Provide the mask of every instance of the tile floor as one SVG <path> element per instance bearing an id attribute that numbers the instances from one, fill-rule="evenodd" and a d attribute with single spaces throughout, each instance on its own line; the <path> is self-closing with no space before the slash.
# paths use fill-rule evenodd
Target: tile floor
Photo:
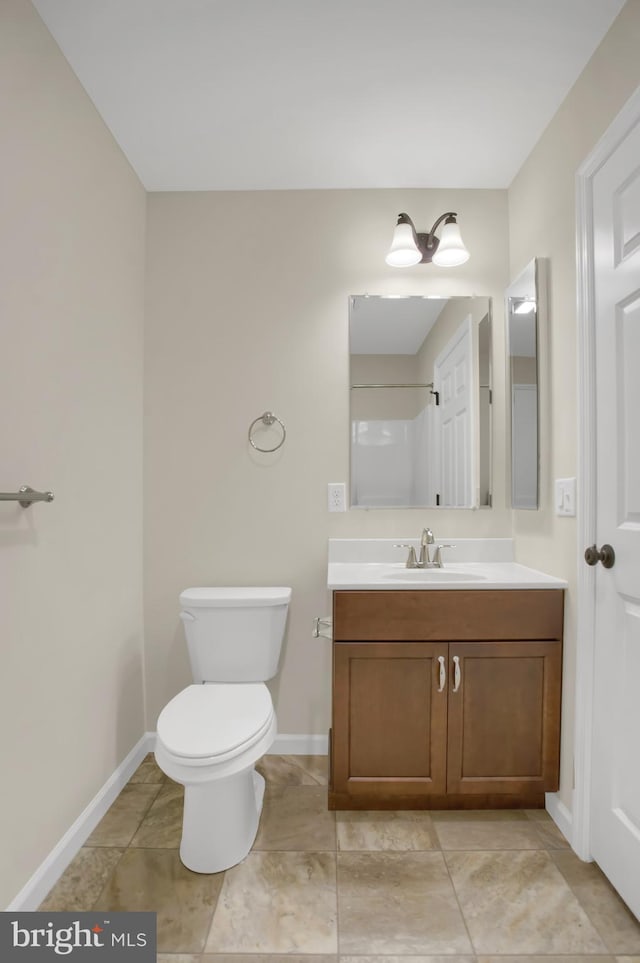
<path id="1" fill-rule="evenodd" d="M 166 778 L 148 755 L 40 908 L 51 910 L 156 910 L 158 915 L 158 960 L 162 963 L 337 963 L 338 954 L 342 963 L 448 963 L 505 963 L 640 963 L 640 927 L 595 865 L 580 863 L 546 813 L 539 811 L 329 813 L 326 808 L 326 757 L 266 756 L 258 766 L 268 783 L 258 837 L 250 854 L 240 865 L 208 877 L 185 870 L 178 857 L 182 808 L 182 788 Z"/>

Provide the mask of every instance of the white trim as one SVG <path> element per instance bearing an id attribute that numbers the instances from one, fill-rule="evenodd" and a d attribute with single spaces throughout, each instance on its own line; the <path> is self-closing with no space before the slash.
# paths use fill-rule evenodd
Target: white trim
<path id="1" fill-rule="evenodd" d="M 545 808 L 566 839 L 571 842 L 573 832 L 573 824 L 572 814 L 568 807 L 562 802 L 558 793 L 545 793 Z"/>
<path id="2" fill-rule="evenodd" d="M 576 173 L 577 307 L 578 363 L 578 475 L 580 490 L 577 502 L 577 564 L 578 568 L 577 597 L 576 699 L 574 748 L 575 784 L 571 841 L 574 851 L 583 859 L 590 859 L 591 780 L 592 734 L 595 637 L 595 571 L 583 563 L 584 548 L 596 541 L 596 447 L 595 350 L 592 183 L 596 174 L 640 118 L 640 87 L 630 98 Z"/>
<path id="3" fill-rule="evenodd" d="M 29 880 L 7 908 L 7 911 L 35 911 L 76 855 L 86 840 L 105 814 L 147 754 L 152 751 L 156 734 L 147 732 L 141 738 L 41 864 Z"/>
<path id="4" fill-rule="evenodd" d="M 575 682 L 576 690 L 574 752 L 575 788 L 573 802 L 573 833 L 571 839 L 573 849 L 583 859 L 590 858 L 590 801 L 594 668 L 593 664 L 595 645 L 594 626 L 595 604 L 595 571 L 584 564 L 581 557 L 585 547 L 595 543 L 596 497 L 596 460 L 595 437 L 596 411 L 595 388 L 595 341 L 594 318 L 592 205 L 591 180 L 583 165 L 576 177 L 577 251 L 577 316 L 578 366 L 577 378 L 578 438 L 577 555 L 577 583 L 576 632 L 577 642 Z"/>
<path id="5" fill-rule="evenodd" d="M 328 755 L 328 735 L 298 734 L 279 734 L 276 739 L 270 751 L 273 754 L 296 755 Z"/>

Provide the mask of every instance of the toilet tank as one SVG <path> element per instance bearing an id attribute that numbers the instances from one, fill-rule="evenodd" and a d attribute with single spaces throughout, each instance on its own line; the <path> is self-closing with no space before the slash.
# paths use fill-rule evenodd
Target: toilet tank
<path id="1" fill-rule="evenodd" d="M 180 596 L 181 610 L 180 615 L 185 631 L 194 682 L 264 682 L 277 674 L 291 591 L 289 587 L 199 587 L 184 590 Z"/>

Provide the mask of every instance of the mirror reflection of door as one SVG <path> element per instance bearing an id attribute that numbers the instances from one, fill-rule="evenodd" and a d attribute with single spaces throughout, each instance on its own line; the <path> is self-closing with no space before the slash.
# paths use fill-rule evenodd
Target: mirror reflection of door
<path id="1" fill-rule="evenodd" d="M 475 452 L 474 433 L 478 416 L 473 380 L 473 329 L 470 315 L 462 324 L 437 358 L 434 367 L 434 382 L 438 395 L 440 414 L 439 437 L 440 457 L 439 504 L 443 507 L 466 507 L 473 503 L 472 481 L 474 476 L 473 461 Z"/>
<path id="2" fill-rule="evenodd" d="M 474 507 L 491 504 L 490 403 L 490 301 L 485 298 L 445 298 L 352 296 L 350 302 L 351 465 L 351 507 Z"/>
<path id="3" fill-rule="evenodd" d="M 538 360 L 537 346 L 540 305 L 538 273 L 541 268 L 539 260 L 530 262 L 523 272 L 509 287 L 506 293 L 506 308 L 509 367 L 511 435 L 511 504 L 514 509 L 537 509 L 539 502 Z"/>

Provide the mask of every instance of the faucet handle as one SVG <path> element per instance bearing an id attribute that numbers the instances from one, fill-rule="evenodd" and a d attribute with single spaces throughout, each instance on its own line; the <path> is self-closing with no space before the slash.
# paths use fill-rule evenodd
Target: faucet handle
<path id="1" fill-rule="evenodd" d="M 414 546 L 406 543 L 396 543 L 393 547 L 400 548 L 405 548 L 409 550 L 409 554 L 406 563 L 405 567 L 410 568 L 418 568 L 415 550 Z"/>
<path id="2" fill-rule="evenodd" d="M 456 548 L 455 544 L 440 544 L 436 546 L 434 557 L 434 565 L 442 569 L 443 565 L 441 553 L 441 550 L 447 548 Z"/>

